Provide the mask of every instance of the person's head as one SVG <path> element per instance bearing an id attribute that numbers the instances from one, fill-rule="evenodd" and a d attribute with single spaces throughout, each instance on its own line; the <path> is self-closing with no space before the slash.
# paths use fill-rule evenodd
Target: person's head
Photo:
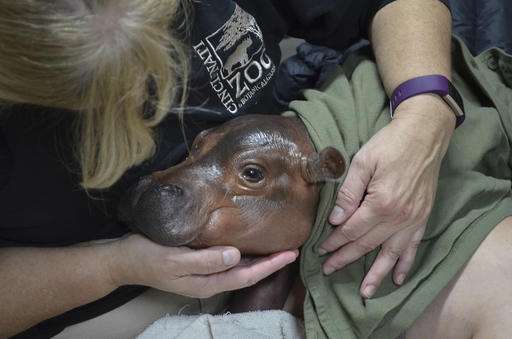
<path id="1" fill-rule="evenodd" d="M 173 246 L 207 247 L 217 245 L 231 245 L 239 248 L 242 253 L 257 254 L 266 254 L 299 247 L 307 238 L 315 219 L 319 188 L 318 183 L 338 178 L 343 174 L 345 166 L 342 154 L 332 147 L 316 152 L 300 119 L 268 115 L 240 116 L 212 130 L 205 131 L 196 137 L 189 158 L 180 164 L 142 179 L 120 205 L 121 218 L 135 230 L 144 234 L 154 241 L 164 245 Z"/>
<path id="2" fill-rule="evenodd" d="M 68 109 L 76 112 L 78 124 L 77 152 L 82 172 L 82 185 L 86 188 L 103 188 L 111 186 L 128 168 L 142 162 L 153 154 L 155 146 L 151 129 L 162 120 L 174 103 L 182 104 L 184 100 L 188 58 L 186 49 L 178 32 L 186 17 L 186 3 L 182 0 L 0 0 L 0 105 L 29 104 Z"/>

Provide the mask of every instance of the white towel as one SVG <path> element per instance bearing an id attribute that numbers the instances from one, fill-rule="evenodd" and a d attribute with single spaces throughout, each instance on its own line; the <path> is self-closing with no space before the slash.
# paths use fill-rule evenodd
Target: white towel
<path id="1" fill-rule="evenodd" d="M 137 337 L 137 339 L 153 339 L 157 338 L 174 339 L 222 339 L 226 338 L 255 339 L 267 338 L 276 339 L 288 339 L 305 338 L 304 328 L 302 322 L 287 312 L 281 311 L 260 311 L 256 312 L 251 312 L 234 314 L 214 315 L 207 314 L 192 316 L 166 316 L 156 321 Z"/>

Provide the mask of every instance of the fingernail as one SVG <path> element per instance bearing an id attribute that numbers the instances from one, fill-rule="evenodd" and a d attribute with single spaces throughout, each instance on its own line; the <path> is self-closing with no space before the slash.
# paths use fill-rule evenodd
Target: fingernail
<path id="1" fill-rule="evenodd" d="M 399 274 L 396 279 L 396 283 L 399 285 L 402 285 L 405 279 L 405 274 Z"/>
<path id="2" fill-rule="evenodd" d="M 345 211 L 341 208 L 339 206 L 335 206 L 333 209 L 329 218 L 332 224 L 340 224 L 343 220 L 345 213 Z"/>
<path id="3" fill-rule="evenodd" d="M 293 253 L 293 256 L 290 256 L 289 260 L 288 258 L 288 263 L 290 263 L 295 262 L 298 257 L 298 253 Z"/>
<path id="4" fill-rule="evenodd" d="M 325 275 L 329 275 L 333 273 L 336 270 L 333 267 L 329 266 L 325 268 L 324 267 L 323 271 Z"/>
<path id="5" fill-rule="evenodd" d="M 325 255 L 327 252 L 325 249 L 321 248 L 320 249 L 319 247 L 318 252 L 320 255 Z"/>
<path id="6" fill-rule="evenodd" d="M 375 292 L 375 286 L 371 285 L 368 285 L 364 288 L 363 292 L 363 296 L 366 298 L 371 298 Z"/>
<path id="7" fill-rule="evenodd" d="M 223 250 L 222 256 L 224 265 L 228 266 L 233 265 L 237 262 L 239 255 L 238 256 L 238 251 L 234 249 L 229 249 L 224 251 Z"/>

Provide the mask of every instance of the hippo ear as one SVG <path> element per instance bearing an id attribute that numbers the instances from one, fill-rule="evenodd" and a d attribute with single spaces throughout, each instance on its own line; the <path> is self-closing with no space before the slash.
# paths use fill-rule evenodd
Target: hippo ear
<path id="1" fill-rule="evenodd" d="M 302 168 L 302 174 L 306 182 L 313 183 L 323 182 L 340 178 L 345 171 L 345 162 L 341 153 L 336 149 L 332 147 L 327 147 L 319 153 L 315 153 L 311 156 L 303 159 Z"/>

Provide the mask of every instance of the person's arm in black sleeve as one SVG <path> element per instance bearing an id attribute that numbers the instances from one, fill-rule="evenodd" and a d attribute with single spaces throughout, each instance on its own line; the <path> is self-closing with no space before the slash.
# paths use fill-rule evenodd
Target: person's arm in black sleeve
<path id="1" fill-rule="evenodd" d="M 314 0 L 272 0 L 273 4 L 287 24 L 287 33 L 288 35 L 304 39 L 311 43 L 341 50 L 345 49 L 362 38 L 368 38 L 371 21 L 376 13 L 386 5 L 395 0 Z"/>

